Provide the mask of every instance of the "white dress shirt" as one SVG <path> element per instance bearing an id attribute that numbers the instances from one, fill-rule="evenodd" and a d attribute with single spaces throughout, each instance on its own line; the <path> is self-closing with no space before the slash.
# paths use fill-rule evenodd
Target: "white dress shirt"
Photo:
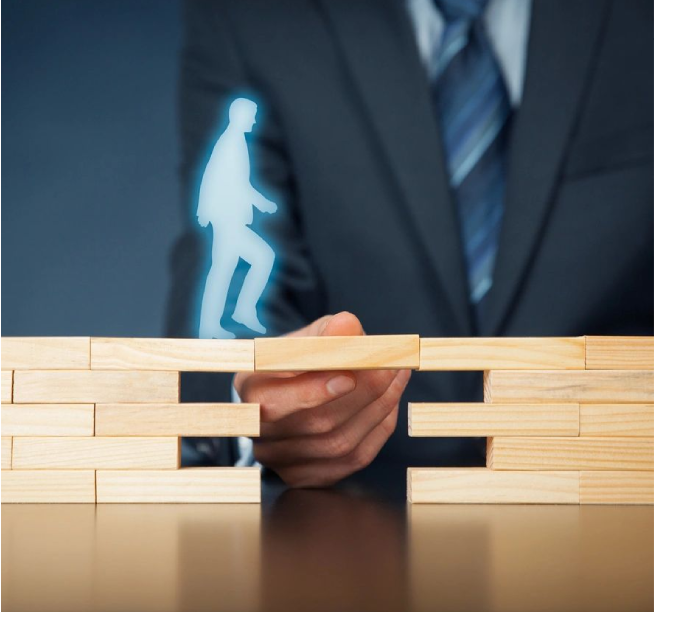
<path id="1" fill-rule="evenodd" d="M 483 15 L 484 26 L 500 67 L 513 107 L 519 106 L 523 91 L 531 8 L 531 0 L 489 0 Z M 445 26 L 444 18 L 432 0 L 407 0 L 407 8 L 411 18 L 421 58 L 431 77 L 433 65 Z"/>

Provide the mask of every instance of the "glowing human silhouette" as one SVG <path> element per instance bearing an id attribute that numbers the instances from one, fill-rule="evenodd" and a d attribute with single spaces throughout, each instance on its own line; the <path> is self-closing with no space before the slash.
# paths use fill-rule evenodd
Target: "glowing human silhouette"
<path id="1" fill-rule="evenodd" d="M 234 334 L 222 327 L 221 322 L 231 281 L 240 257 L 250 265 L 238 298 L 232 319 L 256 332 L 265 333 L 266 329 L 258 319 L 256 305 L 268 281 L 275 258 L 273 249 L 249 227 L 253 220 L 253 206 L 265 213 L 275 213 L 278 207 L 250 184 L 250 160 L 245 134 L 251 131 L 256 121 L 257 106 L 253 101 L 243 98 L 236 98 L 229 107 L 229 125 L 216 143 L 205 169 L 200 188 L 197 215 L 198 223 L 205 228 L 210 222 L 213 230 L 212 261 L 206 281 L 202 303 L 199 330 L 199 338 L 234 338 Z"/>

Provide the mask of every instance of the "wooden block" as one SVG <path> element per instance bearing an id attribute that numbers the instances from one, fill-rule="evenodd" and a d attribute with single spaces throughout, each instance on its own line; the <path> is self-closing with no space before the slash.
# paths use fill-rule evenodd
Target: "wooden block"
<path id="1" fill-rule="evenodd" d="M 254 371 L 254 340 L 148 339 L 118 338 L 91 338 L 91 367 L 96 370 L 105 369 L 169 370 L 199 372 L 225 372 Z"/>
<path id="2" fill-rule="evenodd" d="M 86 337 L 3 337 L 1 357 L 2 369 L 29 370 L 46 369 L 88 369 L 90 365 L 90 339 Z"/>
<path id="3" fill-rule="evenodd" d="M 498 472 L 482 468 L 408 468 L 408 503 L 508 504 L 579 504 L 579 472 L 552 472 L 548 471 L 526 472 Z"/>
<path id="4" fill-rule="evenodd" d="M 97 471 L 97 498 L 99 503 L 259 503 L 261 496 L 260 472 L 259 468 L 208 467 L 206 468 L 185 468 L 170 472 L 162 471 Z"/>
<path id="5" fill-rule="evenodd" d="M 479 371 L 493 369 L 585 369 L 585 348 L 583 336 L 574 338 L 420 338 L 420 371 L 450 370 L 455 371 Z"/>
<path id="6" fill-rule="evenodd" d="M 484 375 L 484 399 L 486 403 L 568 402 L 591 403 L 650 403 L 654 401 L 654 375 L 652 371 L 486 371 Z"/>
<path id="7" fill-rule="evenodd" d="M 586 369 L 592 370 L 607 369 L 654 370 L 654 337 L 612 337 L 586 336 Z"/>
<path id="8" fill-rule="evenodd" d="M 13 470 L 2 472 L 2 503 L 95 503 L 95 476 L 94 471 L 81 470 L 71 471 L 56 470 L 52 471 L 46 470 L 35 471 L 25 470 Z"/>
<path id="9" fill-rule="evenodd" d="M 653 471 L 628 472 L 624 471 L 581 471 L 580 476 L 580 504 L 637 504 L 654 505 L 654 475 Z"/>
<path id="10" fill-rule="evenodd" d="M 12 436 L 3 436 L 1 439 L 1 470 L 7 470 L 11 469 L 12 451 Z"/>
<path id="11" fill-rule="evenodd" d="M 14 375 L 14 403 L 178 403 L 180 394 L 180 376 L 179 372 L 154 371 L 16 371 Z"/>
<path id="12" fill-rule="evenodd" d="M 295 371 L 385 369 L 417 369 L 419 365 L 419 337 L 415 335 L 397 335 L 393 336 L 347 336 L 259 338 L 255 340 L 255 371 Z"/>
<path id="13" fill-rule="evenodd" d="M 94 436 L 94 404 L 7 404 L 2 406 L 2 436 L 36 436 L 40 437 L 59 436 Z"/>
<path id="14" fill-rule="evenodd" d="M 256 404 L 188 404 L 100 404 L 96 406 L 96 418 L 95 431 L 97 436 L 141 436 L 236 437 L 241 436 L 258 437 L 260 429 L 260 406 Z"/>
<path id="15" fill-rule="evenodd" d="M 654 462 L 653 438 L 611 438 L 601 437 L 549 438 L 532 438 L 494 437 L 487 440 L 487 467 L 496 470 L 653 470 Z"/>
<path id="16" fill-rule="evenodd" d="M 77 437 L 55 438 L 15 437 L 13 443 L 12 469 L 70 469 L 177 469 L 180 465 L 180 438 L 172 437 Z"/>
<path id="17" fill-rule="evenodd" d="M 13 383 L 13 371 L 4 371 L 4 369 L 1 373 L 1 403 L 12 403 Z"/>
<path id="18" fill-rule="evenodd" d="M 413 437 L 478 437 L 501 436 L 579 436 L 579 404 L 510 404 L 458 403 L 409 403 L 409 435 Z"/>
<path id="19" fill-rule="evenodd" d="M 639 436 L 654 437 L 654 404 L 581 404 L 580 409 L 580 436 Z"/>

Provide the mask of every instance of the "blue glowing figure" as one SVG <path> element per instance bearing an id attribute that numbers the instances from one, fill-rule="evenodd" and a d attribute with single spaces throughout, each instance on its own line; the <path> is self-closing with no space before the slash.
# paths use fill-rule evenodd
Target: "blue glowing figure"
<path id="1" fill-rule="evenodd" d="M 235 338 L 234 334 L 220 325 L 231 281 L 240 257 L 250 265 L 241 289 L 232 318 L 237 322 L 256 332 L 265 333 L 266 329 L 258 319 L 256 305 L 269 279 L 275 256 L 271 247 L 250 228 L 254 206 L 264 213 L 275 213 L 278 207 L 253 187 L 250 181 L 250 160 L 245 134 L 251 132 L 256 120 L 257 106 L 253 101 L 243 98 L 236 98 L 229 107 L 229 125 L 216 143 L 205 169 L 200 188 L 197 215 L 198 223 L 205 228 L 210 222 L 213 230 L 212 261 L 206 281 L 202 303 L 199 328 L 199 338 Z"/>

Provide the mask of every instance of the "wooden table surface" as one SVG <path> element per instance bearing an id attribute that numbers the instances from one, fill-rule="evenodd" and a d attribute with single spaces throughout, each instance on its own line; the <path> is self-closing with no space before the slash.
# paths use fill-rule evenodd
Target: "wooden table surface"
<path id="1" fill-rule="evenodd" d="M 2 505 L 2 610 L 565 610 L 653 610 L 653 507 L 543 506 L 423 506 L 385 500 L 358 489 L 339 491 L 292 490 L 266 496 L 263 505 Z"/>

